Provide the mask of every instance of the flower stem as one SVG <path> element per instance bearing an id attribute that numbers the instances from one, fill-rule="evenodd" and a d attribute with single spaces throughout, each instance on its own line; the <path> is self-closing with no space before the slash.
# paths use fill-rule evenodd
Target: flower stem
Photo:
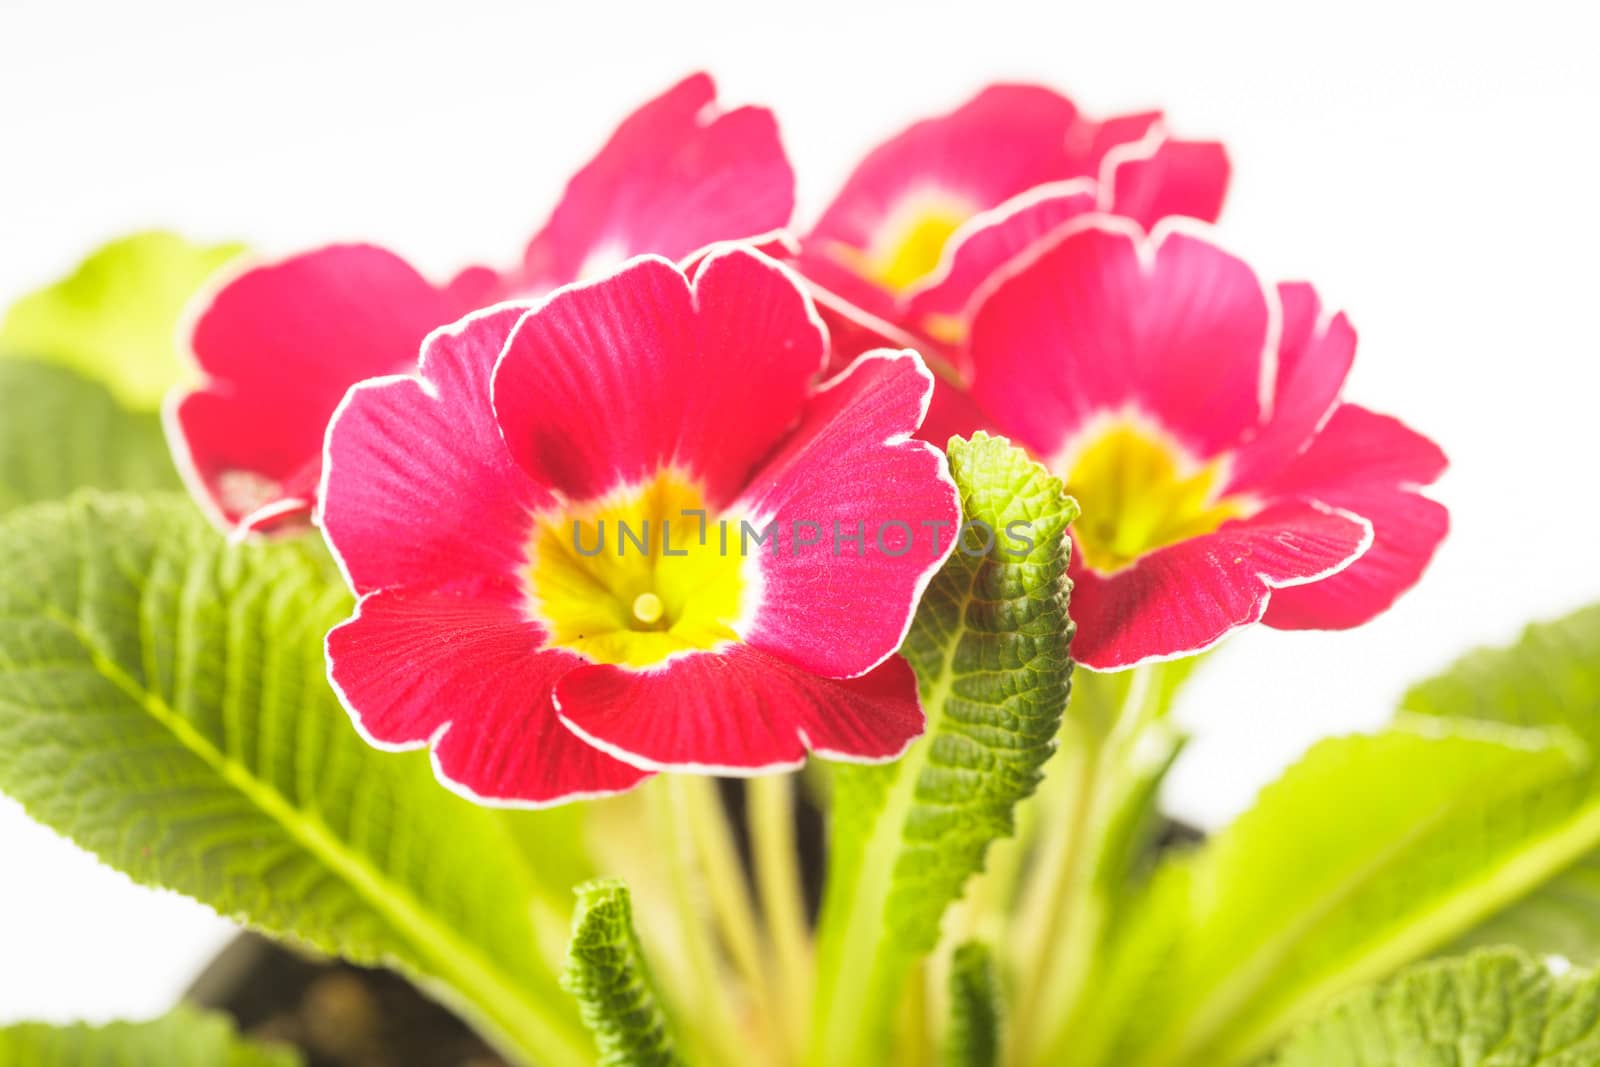
<path id="1" fill-rule="evenodd" d="M 914 967 L 908 976 L 904 993 L 900 1004 L 895 1051 L 897 1062 L 912 1064 L 927 1064 L 935 1062 L 935 1048 L 929 1031 L 928 960 L 923 960 Z"/>
<path id="2" fill-rule="evenodd" d="M 1049 806 L 1040 822 L 1039 857 L 1024 892 L 1012 941 L 1025 955 L 1019 962 L 1019 1024 L 1008 1058 L 1017 1067 L 1051 1062 L 1062 1031 L 1069 1028 L 1100 950 L 1108 907 L 1103 888 L 1110 867 L 1117 862 L 1117 829 L 1127 806 L 1150 783 L 1148 769 L 1139 767 L 1134 753 L 1148 726 L 1164 712 L 1169 691 L 1160 686 L 1154 667 L 1141 667 L 1122 677 L 1080 673 L 1075 685 L 1085 705 L 1065 723 L 1057 789 L 1040 798 Z"/>
<path id="3" fill-rule="evenodd" d="M 794 818 L 794 793 L 798 780 L 794 775 L 757 777 L 748 783 L 748 801 L 753 853 L 760 903 L 777 968 L 774 994 L 777 998 L 782 1041 L 792 1060 L 802 1054 L 807 1040 L 807 1025 L 814 981 L 814 966 L 804 902 Z"/>
<path id="4" fill-rule="evenodd" d="M 733 963 L 754 1002 L 757 1018 L 763 1022 L 773 1019 L 776 1003 L 766 969 L 759 925 L 743 865 L 714 779 L 696 776 L 683 779 L 691 811 L 696 851 L 704 872 L 714 920 Z"/>
<path id="5" fill-rule="evenodd" d="M 1043 1010 L 1059 1010 L 1063 1001 L 1072 1002 L 1072 975 L 1082 969 L 1078 957 L 1089 952 L 1083 941 L 1089 927 L 1090 860 L 1096 844 L 1092 841 L 1101 754 L 1097 743 L 1080 738 L 1064 744 L 1059 757 L 1064 765 L 1055 772 L 1064 776 L 1063 788 L 1051 798 L 1055 803 L 1040 840 L 1041 853 L 1023 895 L 1013 940 L 1027 955 L 1021 960 L 1018 1009 L 1014 1017 L 1020 1021 L 1010 1051 L 1013 1064 L 1032 1063 Z"/>
<path id="6" fill-rule="evenodd" d="M 663 775 L 666 803 L 658 806 L 662 839 L 669 852 L 669 879 L 673 909 L 680 928 L 682 946 L 695 989 L 673 998 L 683 1015 L 692 1010 L 694 1016 L 681 1019 L 680 1034 L 697 1048 L 692 1061 L 733 1066 L 743 1064 L 745 1048 L 714 951 L 716 939 L 711 921 L 707 919 L 696 827 L 695 783 L 701 780 L 689 776 Z"/>

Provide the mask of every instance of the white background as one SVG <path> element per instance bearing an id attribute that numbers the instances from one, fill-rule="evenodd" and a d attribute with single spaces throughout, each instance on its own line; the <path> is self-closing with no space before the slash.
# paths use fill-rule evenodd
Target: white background
<path id="1" fill-rule="evenodd" d="M 726 100 L 775 106 L 800 175 L 802 216 L 820 207 L 858 153 L 911 117 L 945 109 L 990 78 L 1035 78 L 1067 91 L 1093 113 L 1164 105 L 1180 132 L 1227 141 L 1236 167 L 1223 238 L 1271 274 L 1309 278 L 1351 314 L 1363 338 L 1348 396 L 1403 417 L 1444 444 L 1455 466 L 1435 494 L 1452 508 L 1455 529 L 1423 584 L 1386 617 L 1356 632 L 1309 635 L 1255 631 L 1231 642 L 1191 687 L 1182 714 L 1198 736 L 1170 785 L 1173 810 L 1214 826 L 1316 736 L 1379 723 L 1407 683 L 1475 643 L 1507 640 L 1522 622 L 1600 598 L 1597 392 L 1600 208 L 1598 31 L 1581 4 L 1346 3 L 1171 4 L 834 3 L 450 4 L 424 10 L 402 3 L 82 3 L 0 0 L 0 303 L 53 278 L 104 238 L 158 224 L 204 239 L 241 238 L 272 254 L 351 236 L 382 241 L 440 276 L 469 260 L 510 264 L 575 168 L 631 107 L 697 66 L 717 74 Z M 0 802 L 0 1019 L 157 1013 L 229 929 L 197 904 L 136 888 Z"/>

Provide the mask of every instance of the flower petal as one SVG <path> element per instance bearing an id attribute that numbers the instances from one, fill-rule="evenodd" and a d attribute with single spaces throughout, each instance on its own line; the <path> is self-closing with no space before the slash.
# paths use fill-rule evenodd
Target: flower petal
<path id="1" fill-rule="evenodd" d="M 490 380 L 495 361 L 526 306 L 504 305 L 472 316 L 427 338 L 418 376 L 391 376 L 361 383 L 352 388 L 328 427 L 319 522 L 357 593 L 393 586 L 440 586 L 471 575 L 510 575 L 525 567 L 531 514 L 549 498 L 514 462 L 501 437 L 490 402 Z"/>
<path id="2" fill-rule="evenodd" d="M 1327 579 L 1359 558 L 1371 543 L 1372 527 L 1354 516 L 1309 503 L 1276 502 L 1250 518 L 1227 523 L 1213 532 L 1155 550 L 1122 570 L 1105 575 L 1085 567 L 1075 552 L 1072 563 L 1072 613 L 1077 627 L 1072 656 L 1091 670 L 1114 670 L 1205 650 L 1236 629 L 1260 619 L 1276 589 Z"/>
<path id="3" fill-rule="evenodd" d="M 770 528 L 772 540 L 759 551 L 762 595 L 756 615 L 743 635 L 751 645 L 830 678 L 858 676 L 880 663 L 900 646 L 922 590 L 954 546 L 961 506 L 941 452 L 924 442 L 908 439 L 922 419 L 932 386 L 931 376 L 915 352 L 870 353 L 825 386 L 810 403 L 798 428 L 750 479 L 750 490 L 735 507 L 756 527 Z"/>
<path id="4" fill-rule="evenodd" d="M 1109 154 L 1101 184 L 1103 203 L 1108 210 L 1136 221 L 1148 230 L 1167 216 L 1185 216 L 1212 223 L 1220 216 L 1232 169 L 1225 148 L 1217 142 L 1171 140 L 1159 135 L 1147 151 L 1129 146 L 1130 151 Z"/>
<path id="5" fill-rule="evenodd" d="M 327 639 L 330 680 L 368 742 L 387 748 L 415 748 L 432 743 L 436 773 L 445 784 L 476 801 L 535 806 L 625 790 L 646 776 L 637 769 L 619 762 L 579 740 L 559 723 L 551 695 L 559 678 L 583 662 L 570 653 L 539 650 L 544 634 L 506 603 L 503 592 L 488 588 L 447 592 L 381 591 L 361 599 L 356 616 L 332 630 Z"/>
<path id="6" fill-rule="evenodd" d="M 163 414 L 167 438 L 178 468 L 193 497 L 216 525 L 237 535 L 303 527 L 312 514 L 320 471 L 320 454 L 307 448 L 312 436 L 310 429 L 296 426 L 296 412 L 280 413 L 272 406 L 213 382 L 189 392 L 171 394 Z"/>
<path id="7" fill-rule="evenodd" d="M 602 282 L 561 291 L 517 327 L 494 374 L 493 397 L 499 423 L 515 457 L 534 479 L 575 499 L 588 499 L 676 465 L 700 479 L 712 507 L 732 500 L 755 463 L 776 444 L 799 414 L 826 352 L 823 331 L 797 281 L 774 261 L 744 248 L 714 252 L 700 267 L 693 292 L 677 267 L 657 258 L 641 258 Z"/>
<path id="8" fill-rule="evenodd" d="M 809 239 L 838 241 L 859 248 L 869 245 L 881 224 L 904 195 L 932 186 L 956 194 L 974 204 L 974 211 L 985 211 L 1037 185 L 1077 177 L 1093 177 L 1109 144 L 1102 136 L 1100 125 L 1081 118 L 1076 107 L 1064 97 L 1042 86 L 1014 84 L 990 85 L 961 106 L 944 115 L 919 121 L 873 150 L 858 166 L 813 229 Z M 1113 129 L 1124 141 L 1138 138 L 1157 115 L 1126 119 Z"/>
<path id="9" fill-rule="evenodd" d="M 441 291 L 397 255 L 369 244 L 328 246 L 244 271 L 218 290 L 199 315 L 192 333 L 193 354 L 200 368 L 212 377 L 293 395 L 311 386 L 330 390 L 353 373 L 359 378 L 410 366 L 416 360 L 420 339 L 456 310 Z"/>
<path id="10" fill-rule="evenodd" d="M 721 651 L 685 655 L 646 672 L 605 665 L 587 666 L 564 676 L 555 689 L 562 721 L 579 736 L 620 759 L 647 769 L 743 774 L 791 769 L 802 764 L 808 749 L 828 757 L 875 762 L 896 759 L 925 728 L 914 675 L 904 660 L 896 656 L 862 677 L 844 680 L 819 678 L 759 650 L 737 645 Z"/>
<path id="11" fill-rule="evenodd" d="M 1322 581 L 1276 594 L 1263 619 L 1266 625 L 1279 629 L 1344 629 L 1362 625 L 1388 609 L 1405 592 L 1417 583 L 1449 529 L 1449 513 L 1444 506 L 1420 494 L 1374 490 L 1341 494 L 1341 505 L 1373 523 L 1374 545 L 1347 569 Z"/>
<path id="12" fill-rule="evenodd" d="M 807 278 L 807 291 L 812 295 L 817 312 L 827 331 L 829 342 L 829 352 L 826 369 L 830 376 L 840 373 L 862 355 L 875 350 L 910 348 L 917 350 L 927 358 L 941 359 L 948 355 L 941 346 L 931 344 L 813 282 Z"/>
<path id="13" fill-rule="evenodd" d="M 1052 90 L 1036 85 L 1000 84 L 989 86 L 950 113 L 916 122 L 866 155 L 803 243 L 801 273 L 880 317 L 893 318 L 893 294 L 867 281 L 838 258 L 838 250 L 872 248 L 910 202 L 931 195 L 974 216 L 1038 185 L 1096 174 L 1107 150 L 1119 143 L 1138 139 L 1159 117 L 1156 113 L 1121 117 L 1100 124 L 1084 118 L 1070 101 Z"/>
<path id="14" fill-rule="evenodd" d="M 1281 339 L 1278 352 L 1275 398 L 1270 419 L 1258 436 L 1241 447 L 1232 460 L 1228 493 L 1255 489 L 1281 472 L 1311 441 L 1319 426 L 1328 418 L 1339 401 L 1339 395 L 1354 360 L 1357 335 L 1342 312 L 1324 321 L 1320 299 L 1309 284 L 1288 282 L 1277 287 L 1283 314 Z"/>
<path id="15" fill-rule="evenodd" d="M 934 389 L 928 410 L 915 436 L 942 449 L 953 435 L 968 437 L 977 430 L 993 430 L 992 421 L 976 404 L 954 367 L 955 351 L 928 339 L 915 337 L 816 286 L 807 286 L 814 298 L 817 312 L 826 327 L 829 339 L 828 372 L 837 376 L 863 355 L 880 349 L 913 349 L 921 355 L 934 378 Z"/>
<path id="16" fill-rule="evenodd" d="M 1127 223 L 1106 216 L 1090 216 L 1080 225 L 1071 223 L 983 299 L 975 315 L 971 344 L 973 391 L 980 406 L 1007 432 L 1044 457 L 1053 456 L 1097 415 L 1133 408 L 1153 417 L 1204 460 L 1234 446 L 1257 428 L 1273 383 L 1269 345 L 1275 344 L 1275 303 L 1245 263 L 1201 237 L 1163 227 L 1147 241 Z"/>
<path id="17" fill-rule="evenodd" d="M 999 432 L 988 415 L 979 408 L 969 391 L 941 376 L 936 376 L 932 397 L 927 414 L 915 436 L 943 450 L 954 435 L 969 438 L 979 430 L 996 434 Z"/>
<path id="18" fill-rule="evenodd" d="M 1001 269 L 1067 221 L 1095 210 L 1096 198 L 1092 183 L 1078 179 L 1038 187 L 972 220 L 965 229 L 952 237 L 942 270 L 908 300 L 906 318 L 924 328 L 965 328 L 971 317 L 973 300 L 979 289 Z"/>
<path id="19" fill-rule="evenodd" d="M 1439 446 L 1393 417 L 1376 413 L 1356 404 L 1339 404 L 1313 443 L 1289 469 L 1272 482 L 1274 490 L 1333 495 L 1343 490 L 1375 485 L 1414 487 L 1430 484 L 1443 473 L 1449 462 Z"/>
<path id="20" fill-rule="evenodd" d="M 194 358 L 209 380 L 195 389 L 175 394 L 167 412 L 175 452 L 197 495 L 223 525 L 238 524 L 254 511 L 297 501 L 302 508 L 316 483 L 326 422 L 350 385 L 364 378 L 407 370 L 414 365 L 421 341 L 430 330 L 455 318 L 464 309 L 393 254 L 369 245 L 338 245 L 324 248 L 244 272 L 217 291 L 198 317 L 190 340 Z"/>
<path id="21" fill-rule="evenodd" d="M 774 116 L 766 108 L 744 107 L 723 111 L 717 105 L 715 84 L 709 75 L 697 72 L 649 102 L 625 119 L 596 157 L 574 176 L 550 220 L 527 248 L 523 277 L 517 283 L 519 292 L 539 293 L 607 271 L 637 254 L 654 253 L 676 260 L 714 242 L 758 236 L 787 225 L 794 205 L 794 177 L 780 141 Z"/>
<path id="22" fill-rule="evenodd" d="M 1274 485 L 1274 490 L 1324 502 L 1359 514 L 1374 525 L 1374 546 L 1347 569 L 1318 583 L 1285 591 L 1275 596 L 1263 620 L 1278 629 L 1341 629 L 1363 624 L 1385 610 L 1419 579 L 1449 528 L 1449 514 L 1442 505 L 1421 495 L 1415 488 L 1432 482 L 1445 469 L 1446 458 L 1434 443 L 1394 419 L 1343 403 L 1301 458 Z"/>

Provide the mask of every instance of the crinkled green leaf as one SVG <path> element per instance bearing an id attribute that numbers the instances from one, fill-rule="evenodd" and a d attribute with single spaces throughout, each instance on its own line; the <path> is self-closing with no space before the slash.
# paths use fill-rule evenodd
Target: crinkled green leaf
<path id="1" fill-rule="evenodd" d="M 950 1023 L 943 1050 L 944 1067 L 996 1067 L 1000 1061 L 1001 1017 L 999 983 L 993 958 L 987 946 L 977 942 L 968 942 L 957 949 L 952 956 L 950 982 Z"/>
<path id="2" fill-rule="evenodd" d="M 1260 795 L 1254 808 L 1191 855 L 1171 861 L 1154 882 L 1123 936 L 1111 975 L 1102 977 L 1082 1018 L 1112 1023 L 1115 1036 L 1078 1034 L 1079 1046 L 1097 1050 L 1083 1062 L 1115 1064 L 1190 1064 L 1214 1067 L 1248 1063 L 1332 998 L 1429 954 L 1553 875 L 1570 861 L 1574 834 L 1590 840 L 1600 826 L 1571 827 L 1570 783 L 1589 773 L 1587 755 L 1573 745 L 1569 735 L 1487 725 L 1425 734 L 1402 730 L 1323 741 Z"/>
<path id="3" fill-rule="evenodd" d="M 349 597 L 320 547 L 311 541 L 229 547 L 184 498 L 85 495 L 17 510 L 0 526 L 0 786 L 36 817 L 142 883 L 171 887 L 249 924 L 366 963 L 391 963 L 418 977 L 512 1053 L 556 1067 L 586 1062 L 588 1041 L 553 969 L 538 952 L 531 905 L 543 889 L 496 813 L 458 799 L 434 782 L 424 753 L 384 754 L 362 743 L 325 681 L 322 636 L 349 612 Z"/>
<path id="4" fill-rule="evenodd" d="M 244 250 L 238 244 L 197 245 L 169 232 L 151 231 L 119 239 L 93 252 L 71 275 L 16 302 L 0 321 L 0 351 L 57 362 L 107 385 L 120 403 L 133 410 L 157 410 L 166 391 L 180 378 L 180 364 L 176 337 L 183 311 L 198 289 L 224 264 Z"/>
<path id="5" fill-rule="evenodd" d="M 1600 1062 L 1600 977 L 1579 971 L 1555 978 L 1539 961 L 1515 950 L 1486 950 L 1467 956 L 1415 966 L 1390 980 L 1350 995 L 1335 1007 L 1299 1031 L 1272 1060 L 1272 1067 L 1591 1067 Z"/>
<path id="6" fill-rule="evenodd" d="M 577 999 L 583 1018 L 601 1051 L 600 1067 L 673 1067 L 681 1062 L 674 1051 L 665 1016 L 660 1008 L 632 920 L 631 898 L 625 885 L 616 879 L 600 879 L 581 886 L 562 986 Z"/>
<path id="7" fill-rule="evenodd" d="M 896 764 L 870 767 L 839 766 L 833 777 L 829 882 L 820 931 L 818 1021 L 813 1061 L 821 1067 L 883 1062 L 881 1040 L 909 968 L 937 942 L 941 915 L 983 863 L 990 842 L 1011 832 L 1015 805 L 1034 791 L 1066 706 L 1070 673 L 1066 528 L 1077 512 L 1059 481 L 1006 442 L 980 433 L 970 442 L 953 440 L 948 453 L 968 522 L 982 521 L 998 534 L 985 555 L 985 538 L 975 528 L 929 586 L 902 650 L 918 674 L 928 731 Z M 1033 544 L 1024 551 L 1006 536 L 1008 525 L 1021 522 Z"/>
<path id="8" fill-rule="evenodd" d="M 65 497 L 78 488 L 125 489 L 175 489 L 180 487 L 157 414 L 124 410 L 103 387 L 66 368 L 24 359 L 0 360 L 0 514 L 26 503 Z"/>
<path id="9" fill-rule="evenodd" d="M 227 1018 L 181 1005 L 163 1017 L 142 1023 L 117 1022 L 101 1026 L 24 1023 L 0 1028 L 0 1063 L 8 1067 L 297 1067 L 303 1062 L 298 1054 L 287 1047 L 250 1042 L 240 1038 Z"/>

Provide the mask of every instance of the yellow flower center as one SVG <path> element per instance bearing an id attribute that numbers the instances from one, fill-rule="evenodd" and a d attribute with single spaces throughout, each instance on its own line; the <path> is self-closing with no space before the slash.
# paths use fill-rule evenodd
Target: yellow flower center
<path id="1" fill-rule="evenodd" d="M 675 653 L 716 648 L 739 639 L 735 628 L 744 613 L 744 578 L 739 523 L 731 520 L 722 537 L 717 516 L 704 515 L 704 495 L 692 482 L 669 470 L 646 483 L 536 517 L 530 545 L 529 594 L 531 608 L 548 629 L 550 645 L 571 650 L 592 661 L 640 668 L 659 663 Z"/>
<path id="2" fill-rule="evenodd" d="M 1218 497 L 1224 466 L 1220 459 L 1202 465 L 1187 457 L 1181 447 L 1129 422 L 1120 422 L 1104 430 L 1075 452 L 1066 464 L 1068 491 L 1078 500 L 1083 514 L 1073 525 L 1075 548 L 1087 566 L 1103 573 L 1119 570 L 1152 550 L 1214 531 L 1228 520 L 1249 514 L 1253 505 L 1243 497 Z"/>
<path id="3" fill-rule="evenodd" d="M 939 266 L 945 247 L 954 233 L 977 212 L 975 207 L 959 198 L 943 195 L 927 195 L 913 198 L 894 213 L 885 223 L 878 238 L 867 249 L 839 248 L 840 258 L 855 271 L 897 294 L 904 292 L 929 276 Z"/>

